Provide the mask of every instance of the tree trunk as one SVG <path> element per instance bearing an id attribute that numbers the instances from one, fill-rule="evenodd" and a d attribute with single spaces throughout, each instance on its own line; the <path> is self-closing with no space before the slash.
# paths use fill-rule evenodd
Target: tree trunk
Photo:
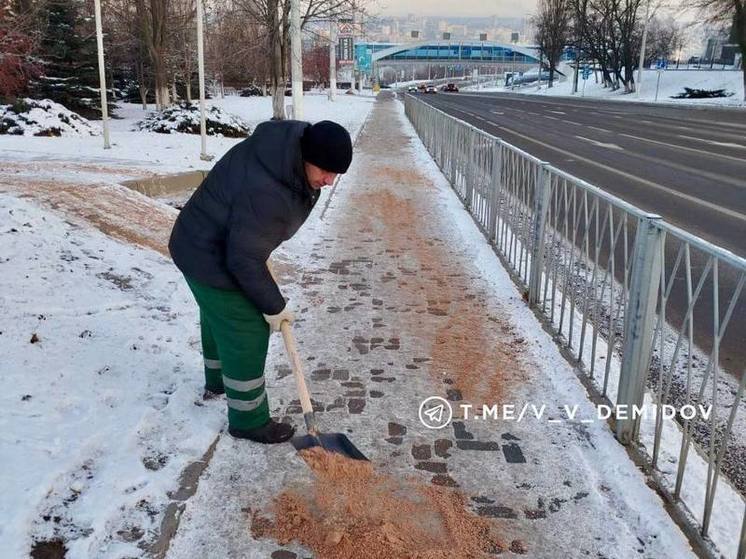
<path id="1" fill-rule="evenodd" d="M 148 89 L 145 84 L 145 76 L 144 65 L 141 59 L 137 67 L 138 69 L 138 86 L 139 92 L 143 107 L 143 110 L 147 110 L 147 97 Z"/>
<path id="2" fill-rule="evenodd" d="M 191 89 L 191 80 L 189 77 L 186 82 L 186 90 L 187 102 L 191 104 L 192 100 Z"/>
<path id="3" fill-rule="evenodd" d="M 273 18 L 271 29 L 269 36 L 271 52 L 270 65 L 270 73 L 272 96 L 272 104 L 273 114 L 272 119 L 284 120 L 286 118 L 284 106 L 284 94 L 285 88 L 283 66 L 283 50 L 282 45 L 283 39 L 281 27 L 277 11 Z"/>

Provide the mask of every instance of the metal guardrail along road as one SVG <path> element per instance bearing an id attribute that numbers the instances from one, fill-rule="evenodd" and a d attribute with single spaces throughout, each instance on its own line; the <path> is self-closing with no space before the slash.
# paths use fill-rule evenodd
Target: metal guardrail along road
<path id="1" fill-rule="evenodd" d="M 630 448 L 671 504 L 674 515 L 703 552 L 713 557 L 746 559 L 746 440 L 746 405 L 743 398 L 746 376 L 743 363 L 723 363 L 719 351 L 737 308 L 745 302 L 746 260 L 669 224 L 658 216 L 644 211 L 410 95 L 403 96 L 406 114 L 439 167 L 519 285 L 526 289 L 529 302 L 561 339 L 596 393 L 619 409 L 652 408 L 654 413 L 619 415 L 613 423 L 617 439 Z M 719 278 L 725 274 L 736 279 L 726 288 Z M 665 404 L 676 410 L 674 417 L 664 418 Z"/>

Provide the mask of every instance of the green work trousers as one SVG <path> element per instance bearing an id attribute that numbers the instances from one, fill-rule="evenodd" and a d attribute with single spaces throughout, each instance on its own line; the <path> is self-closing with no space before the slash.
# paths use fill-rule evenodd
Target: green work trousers
<path id="1" fill-rule="evenodd" d="M 235 429 L 248 430 L 264 425 L 269 419 L 269 409 L 264 381 L 264 369 L 270 332 L 269 327 L 260 311 L 238 290 L 217 289 L 186 278 L 188 284 L 199 306 L 205 377 L 205 387 L 209 390 L 220 391 L 224 388 L 227 398 L 229 426 Z"/>

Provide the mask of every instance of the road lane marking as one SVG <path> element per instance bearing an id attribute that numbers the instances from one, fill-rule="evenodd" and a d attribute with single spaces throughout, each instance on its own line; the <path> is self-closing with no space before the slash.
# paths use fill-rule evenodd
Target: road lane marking
<path id="1" fill-rule="evenodd" d="M 602 132 L 606 133 L 610 133 L 611 132 L 607 130 L 602 128 L 590 125 L 587 125 L 588 128 Z"/>
<path id="2" fill-rule="evenodd" d="M 729 147 L 741 149 L 746 149 L 745 145 L 727 142 L 722 142 L 711 140 L 680 134 L 679 133 L 678 137 L 697 141 L 717 146 L 724 147 Z"/>
<path id="3" fill-rule="evenodd" d="M 562 115 L 566 115 L 566 112 L 554 110 L 550 110 L 549 112 L 556 114 Z"/>
<path id="4" fill-rule="evenodd" d="M 743 157 L 738 157 L 706 151 L 677 144 L 672 144 L 665 142 L 637 136 L 631 134 L 621 133 L 618 135 L 655 144 L 660 145 L 674 149 L 692 152 L 701 155 L 705 155 L 724 159 L 734 161 L 738 163 L 746 163 Z"/>
<path id="5" fill-rule="evenodd" d="M 594 166 L 657 190 L 687 201 L 695 205 L 699 205 L 714 211 L 746 223 L 746 214 L 741 213 L 695 197 L 648 180 L 606 165 L 593 160 L 554 146 L 526 135 L 522 134 L 502 125 L 490 124 L 496 128 L 500 128 L 518 137 L 564 155 L 584 162 L 590 165 Z"/>
<path id="6" fill-rule="evenodd" d="M 566 122 L 565 123 L 577 126 L 581 126 L 581 124 L 570 120 L 562 119 L 561 118 L 562 122 Z"/>
<path id="7" fill-rule="evenodd" d="M 504 115 L 504 112 L 502 112 L 492 110 L 490 111 L 492 114 L 499 115 Z"/>
<path id="8" fill-rule="evenodd" d="M 576 138 L 586 141 L 596 146 L 615 150 L 624 151 L 624 149 L 616 144 L 610 143 L 605 143 L 594 140 L 590 138 L 582 137 L 584 136 L 575 135 Z"/>
<path id="9" fill-rule="evenodd" d="M 551 119 L 551 120 L 555 120 L 559 121 L 560 119 L 557 117 L 551 116 L 546 114 L 544 118 Z"/>

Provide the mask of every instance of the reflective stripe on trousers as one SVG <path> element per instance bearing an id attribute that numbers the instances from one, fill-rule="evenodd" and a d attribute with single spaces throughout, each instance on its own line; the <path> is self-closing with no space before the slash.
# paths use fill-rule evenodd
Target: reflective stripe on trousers
<path id="1" fill-rule="evenodd" d="M 237 411 L 242 411 L 246 412 L 251 411 L 257 408 L 262 404 L 266 397 L 266 392 L 263 392 L 262 395 L 255 399 L 251 400 L 240 400 L 229 398 L 227 400 L 228 407 Z"/>

